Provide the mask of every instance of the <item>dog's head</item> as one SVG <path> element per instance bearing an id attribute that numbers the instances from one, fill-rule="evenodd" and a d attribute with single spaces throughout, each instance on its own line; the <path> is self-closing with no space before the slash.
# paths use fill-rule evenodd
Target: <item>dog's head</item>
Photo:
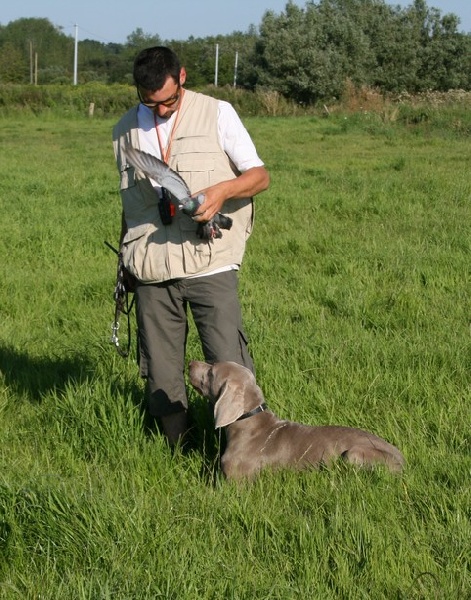
<path id="1" fill-rule="evenodd" d="M 256 383 L 255 378 L 251 371 L 245 367 L 233 362 L 220 362 L 213 365 L 198 361 L 191 361 L 189 368 L 190 382 L 197 391 L 214 404 L 215 428 L 224 427 L 236 421 L 241 416 L 264 402 L 263 395 Z"/>

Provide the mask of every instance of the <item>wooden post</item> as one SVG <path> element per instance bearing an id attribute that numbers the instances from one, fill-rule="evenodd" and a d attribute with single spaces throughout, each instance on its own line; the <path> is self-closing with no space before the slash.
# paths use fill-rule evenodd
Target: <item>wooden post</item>
<path id="1" fill-rule="evenodd" d="M 33 48 L 31 40 L 29 43 L 30 57 L 30 84 L 32 85 L 34 81 L 34 76 L 33 57 Z"/>

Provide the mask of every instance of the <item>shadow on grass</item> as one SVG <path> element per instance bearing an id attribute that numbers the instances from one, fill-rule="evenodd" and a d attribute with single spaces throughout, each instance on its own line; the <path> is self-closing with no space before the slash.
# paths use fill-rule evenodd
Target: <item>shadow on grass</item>
<path id="1" fill-rule="evenodd" d="M 5 385 L 17 398 L 38 404 L 52 392 L 64 394 L 69 386 L 78 387 L 95 375 L 96 365 L 92 357 L 78 353 L 64 358 L 32 356 L 26 351 L 4 346 L 0 348 L 0 375 Z M 189 414 L 190 430 L 184 444 L 176 450 L 184 455 L 198 454 L 202 457 L 201 476 L 210 484 L 214 482 L 219 471 L 219 457 L 224 445 L 224 435 L 215 431 L 212 409 L 207 402 L 190 391 Z M 110 374 L 111 379 L 110 383 L 112 396 L 128 398 L 141 412 L 144 432 L 150 436 L 162 434 L 158 421 L 148 413 L 146 399 L 142 388 L 136 380 L 115 378 Z"/>
<path id="2" fill-rule="evenodd" d="M 220 469 L 220 458 L 225 446 L 225 438 L 224 433 L 214 428 L 213 410 L 206 400 L 196 395 L 189 389 L 188 423 L 189 430 L 180 443 L 170 449 L 173 454 L 190 459 L 194 455 L 198 455 L 201 459 L 200 477 L 210 485 L 215 485 Z M 148 436 L 164 435 L 158 418 L 148 412 L 145 397 L 141 392 L 136 395 L 134 389 L 132 393 L 132 400 L 141 412 L 144 431 Z"/>
<path id="3" fill-rule="evenodd" d="M 1 347 L 0 352 L 0 371 L 7 387 L 19 396 L 23 397 L 32 402 L 40 402 L 47 393 L 54 390 L 63 391 L 69 383 L 83 381 L 89 376 L 93 369 L 93 363 L 84 355 L 76 355 L 64 358 L 38 357 L 31 356 L 26 352 L 22 352 L 12 347 Z"/>

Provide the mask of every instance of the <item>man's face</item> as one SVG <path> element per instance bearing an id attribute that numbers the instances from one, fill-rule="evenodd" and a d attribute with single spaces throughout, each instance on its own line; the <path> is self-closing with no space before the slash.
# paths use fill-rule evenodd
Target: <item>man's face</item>
<path id="1" fill-rule="evenodd" d="M 152 109 L 155 114 L 162 118 L 167 119 L 177 110 L 181 102 L 182 88 L 186 78 L 186 73 L 182 67 L 178 84 L 170 75 L 166 80 L 164 86 L 158 90 L 148 90 L 138 87 L 137 90 L 141 103 Z"/>

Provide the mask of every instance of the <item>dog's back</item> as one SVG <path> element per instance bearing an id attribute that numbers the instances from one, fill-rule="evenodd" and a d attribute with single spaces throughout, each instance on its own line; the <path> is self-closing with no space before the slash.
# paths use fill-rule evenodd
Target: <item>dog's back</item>
<path id="1" fill-rule="evenodd" d="M 331 465 L 334 461 L 340 458 L 350 463 L 363 466 L 377 464 L 382 464 L 392 471 L 400 471 L 404 464 L 404 457 L 397 448 L 383 439 L 369 432 L 354 428 L 339 426 L 310 426 L 279 419 L 272 413 L 268 411 L 259 414 L 246 421 L 236 422 L 226 427 L 227 445 L 222 462 L 223 469 L 229 477 L 250 476 L 264 467 L 305 469 Z"/>

